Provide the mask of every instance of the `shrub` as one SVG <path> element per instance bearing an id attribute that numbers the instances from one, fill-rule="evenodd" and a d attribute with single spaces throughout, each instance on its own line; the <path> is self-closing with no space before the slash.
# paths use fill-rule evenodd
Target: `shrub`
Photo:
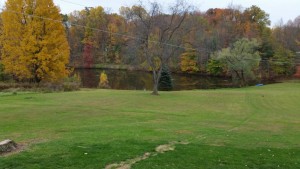
<path id="1" fill-rule="evenodd" d="M 5 89 L 13 88 L 11 84 L 2 82 L 0 82 L 0 91 L 7 90 Z"/>
<path id="2" fill-rule="evenodd" d="M 107 75 L 104 71 L 100 74 L 99 83 L 98 87 L 101 88 L 110 88 L 108 79 Z"/>
<path id="3" fill-rule="evenodd" d="M 81 79 L 79 75 L 77 74 L 75 74 L 71 76 L 66 78 L 61 82 L 48 82 L 40 83 L 39 86 L 39 91 L 46 92 L 52 92 L 69 91 L 75 91 L 80 89 L 81 85 Z"/>
<path id="4" fill-rule="evenodd" d="M 64 91 L 72 91 L 79 90 L 81 86 L 81 79 L 79 75 L 79 74 L 76 73 L 76 74 L 65 79 L 62 87 Z"/>
<path id="5" fill-rule="evenodd" d="M 81 79 L 79 75 L 78 74 L 74 74 L 74 75 L 64 79 L 64 81 L 60 82 L 54 82 L 56 83 L 50 82 L 33 83 L 23 82 L 18 82 L 20 83 L 12 82 L 0 82 L 0 91 L 6 92 L 17 91 L 24 91 L 43 92 L 53 92 L 68 91 L 72 91 L 79 90 L 81 86 Z"/>
<path id="6" fill-rule="evenodd" d="M 211 59 L 210 59 L 207 67 L 207 71 L 210 75 L 217 76 L 224 75 L 226 71 L 225 72 L 226 68 L 226 65 L 220 61 L 219 60 Z"/>

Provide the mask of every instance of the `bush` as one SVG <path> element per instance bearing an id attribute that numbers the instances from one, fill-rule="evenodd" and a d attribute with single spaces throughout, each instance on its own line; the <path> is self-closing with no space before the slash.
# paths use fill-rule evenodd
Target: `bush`
<path id="1" fill-rule="evenodd" d="M 42 82 L 38 84 L 39 83 L 26 83 L 4 82 L 0 82 L 0 91 L 6 92 L 19 91 L 23 91 L 42 92 L 51 92 L 70 91 L 75 91 L 80 89 L 81 85 L 81 80 L 78 74 L 74 74 L 74 75 L 63 80 L 65 81 L 61 82 L 55 82 L 57 83 L 51 82 Z"/>
<path id="2" fill-rule="evenodd" d="M 207 71 L 210 75 L 217 76 L 225 75 L 226 64 L 225 66 L 221 61 L 213 59 L 210 59 L 207 67 Z"/>
<path id="3" fill-rule="evenodd" d="M 0 91 L 1 91 L 11 88 L 15 88 L 11 86 L 13 86 L 13 85 L 8 83 L 0 82 Z"/>
<path id="4" fill-rule="evenodd" d="M 7 82 L 0 82 L 0 91 L 6 91 L 15 90 L 24 91 L 33 90 L 31 89 L 36 88 L 36 84 L 30 83 L 23 83 Z"/>
<path id="5" fill-rule="evenodd" d="M 105 89 L 110 88 L 108 79 L 107 75 L 104 71 L 100 74 L 99 83 L 98 87 L 101 88 L 107 88 Z"/>
<path id="6" fill-rule="evenodd" d="M 75 91 L 80 89 L 81 85 L 81 79 L 79 75 L 77 74 L 73 74 L 73 75 L 64 79 L 64 81 L 60 82 L 45 82 L 40 84 L 39 87 L 42 92 L 52 92 L 69 91 Z"/>
<path id="7" fill-rule="evenodd" d="M 66 78 L 64 82 L 62 87 L 63 89 L 63 91 L 72 91 L 79 90 L 81 86 L 81 79 L 79 75 L 80 74 L 74 74 L 73 76 Z"/>

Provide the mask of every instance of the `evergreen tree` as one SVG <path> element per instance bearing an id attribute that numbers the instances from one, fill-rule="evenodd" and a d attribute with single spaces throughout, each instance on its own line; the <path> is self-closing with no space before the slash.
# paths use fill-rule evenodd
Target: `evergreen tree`
<path id="1" fill-rule="evenodd" d="M 167 66 L 165 64 L 162 68 L 161 76 L 159 80 L 159 87 L 158 85 L 159 90 L 168 91 L 172 90 L 173 89 L 173 85 L 171 75 L 169 70 Z"/>
<path id="2" fill-rule="evenodd" d="M 67 76 L 68 74 L 66 67 L 69 61 L 69 47 L 66 36 L 65 29 L 62 22 L 62 18 L 58 7 L 54 5 L 53 0 L 7 0 L 6 4 L 1 16 L 3 25 L 2 30 L 3 32 L 1 36 L 2 54 L 2 63 L 4 64 L 5 72 L 13 75 L 20 80 L 31 80 L 36 82 L 45 81 L 57 81 Z"/>

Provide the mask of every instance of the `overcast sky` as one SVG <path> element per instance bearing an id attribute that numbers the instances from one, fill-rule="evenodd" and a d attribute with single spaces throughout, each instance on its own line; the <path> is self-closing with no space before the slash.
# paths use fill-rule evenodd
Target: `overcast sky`
<path id="1" fill-rule="evenodd" d="M 256 5 L 258 6 L 269 14 L 273 25 L 278 23 L 281 19 L 285 22 L 291 19 L 294 20 L 298 16 L 300 16 L 300 0 L 186 0 L 196 6 L 200 11 L 205 11 L 210 8 L 226 8 L 229 4 L 240 5 L 246 8 L 252 5 Z M 75 10 L 79 10 L 84 9 L 85 6 L 90 7 L 101 6 L 106 9 L 110 9 L 112 13 L 113 12 L 118 13 L 120 6 L 130 6 L 137 2 L 137 0 L 127 0 L 123 1 L 117 0 L 54 0 L 54 3 L 61 8 L 62 13 L 69 13 Z M 163 5 L 167 5 L 176 1 L 174 0 L 155 0 Z M 0 0 L 1 6 L 5 0 Z"/>

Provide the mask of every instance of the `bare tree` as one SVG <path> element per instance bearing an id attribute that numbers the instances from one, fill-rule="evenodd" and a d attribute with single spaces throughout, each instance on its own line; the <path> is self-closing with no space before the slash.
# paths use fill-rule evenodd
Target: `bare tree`
<path id="1" fill-rule="evenodd" d="M 124 13 L 130 21 L 134 22 L 136 29 L 136 35 L 139 34 L 139 44 L 140 48 L 143 52 L 144 57 L 147 61 L 153 74 L 153 95 L 158 95 L 158 86 L 161 75 L 163 65 L 168 64 L 169 59 L 173 56 L 180 47 L 182 42 L 180 34 L 182 34 L 185 30 L 181 28 L 183 24 L 188 15 L 191 6 L 187 5 L 184 1 L 177 1 L 173 6 L 169 7 L 169 11 L 167 13 L 163 13 L 161 5 L 156 2 L 151 2 L 148 6 L 148 10 L 140 0 L 140 4 L 132 7 L 131 9 L 127 8 L 127 12 Z"/>

